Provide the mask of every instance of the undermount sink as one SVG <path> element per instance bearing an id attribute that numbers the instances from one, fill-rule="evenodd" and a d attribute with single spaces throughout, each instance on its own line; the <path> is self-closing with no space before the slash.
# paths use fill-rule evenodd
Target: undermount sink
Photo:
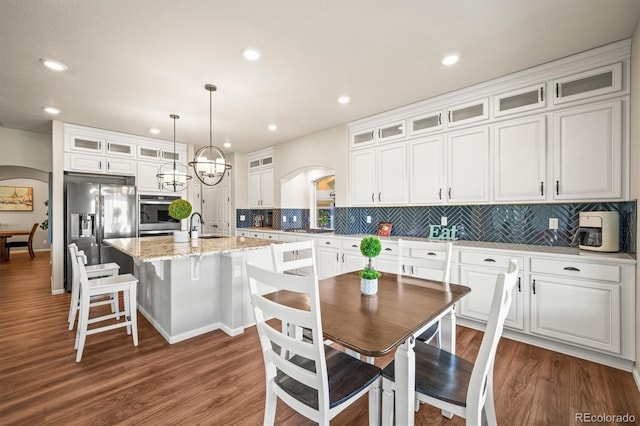
<path id="1" fill-rule="evenodd" d="M 203 239 L 210 239 L 225 238 L 225 236 L 219 235 L 202 235 L 198 238 Z"/>

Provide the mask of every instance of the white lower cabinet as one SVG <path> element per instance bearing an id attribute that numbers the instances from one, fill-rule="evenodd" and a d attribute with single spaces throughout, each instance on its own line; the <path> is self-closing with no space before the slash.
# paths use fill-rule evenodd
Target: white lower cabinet
<path id="1" fill-rule="evenodd" d="M 507 271 L 509 259 L 513 258 L 517 260 L 522 272 L 524 260 L 521 256 L 514 256 L 492 253 L 475 253 L 462 252 L 460 260 L 460 283 L 471 288 L 471 292 L 460 301 L 458 315 L 485 322 L 489 320 L 488 319 L 496 283 L 497 275 Z M 518 280 L 512 294 L 513 298 L 509 312 L 505 320 L 505 326 L 519 330 L 524 330 L 524 307 L 523 278 L 524 274 L 520 272 L 518 276 Z"/>
<path id="2" fill-rule="evenodd" d="M 361 269 L 366 265 L 366 260 L 359 251 L 359 240 L 333 237 L 319 237 L 316 241 L 316 250 L 318 277 L 320 279 L 326 278 L 348 272 L 356 271 Z M 356 250 L 353 245 L 358 247 Z"/>
<path id="3" fill-rule="evenodd" d="M 481 323 L 487 321 L 497 276 L 506 271 L 509 258 L 516 258 L 520 266 L 519 277 L 514 290 L 512 305 L 505 322 L 505 327 L 517 331 L 524 341 L 573 354 L 591 354 L 586 358 L 614 365 L 624 365 L 605 356 L 609 355 L 629 361 L 635 361 L 635 262 L 592 256 L 587 259 L 581 256 L 561 255 L 553 256 L 502 250 L 470 250 L 460 249 L 458 283 L 470 287 L 472 291 L 459 302 L 458 313 L 462 320 L 467 319 Z"/>
<path id="4" fill-rule="evenodd" d="M 531 333 L 619 354 L 621 333 L 620 322 L 620 285 L 616 284 L 569 279 L 535 274 L 531 276 Z"/>

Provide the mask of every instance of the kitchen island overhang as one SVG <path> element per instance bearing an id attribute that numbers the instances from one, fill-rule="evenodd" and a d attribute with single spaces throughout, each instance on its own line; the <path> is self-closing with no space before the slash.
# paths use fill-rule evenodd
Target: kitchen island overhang
<path id="1" fill-rule="evenodd" d="M 174 243 L 172 236 L 111 239 L 104 242 L 131 257 L 134 263 L 134 275 L 139 279 L 138 298 L 138 309 L 165 339 L 171 344 L 215 330 L 220 329 L 232 336 L 243 333 L 244 328 L 254 324 L 250 301 L 245 265 L 247 261 L 266 268 L 273 268 L 269 245 L 277 242 L 241 237 L 223 237 L 197 240 L 197 244 L 185 243 Z"/>

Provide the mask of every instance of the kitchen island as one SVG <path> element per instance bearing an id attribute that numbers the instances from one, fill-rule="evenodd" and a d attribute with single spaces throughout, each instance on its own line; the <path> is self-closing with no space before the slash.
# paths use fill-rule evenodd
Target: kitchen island
<path id="1" fill-rule="evenodd" d="M 187 243 L 174 243 L 173 236 L 133 238 L 108 239 L 104 242 L 131 257 L 134 263 L 134 275 L 139 279 L 138 298 L 138 309 L 166 340 L 172 344 L 219 328 L 231 336 L 243 333 L 245 327 L 254 324 L 244 264 L 248 260 L 257 265 L 271 268 L 270 241 L 241 237 L 200 238 L 196 244 Z"/>

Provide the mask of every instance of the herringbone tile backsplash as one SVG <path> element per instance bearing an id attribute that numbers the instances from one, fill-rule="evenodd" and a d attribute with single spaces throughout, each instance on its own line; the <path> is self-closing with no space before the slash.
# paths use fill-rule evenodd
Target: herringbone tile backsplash
<path id="1" fill-rule="evenodd" d="M 458 239 L 465 240 L 555 246 L 569 246 L 578 227 L 579 211 L 617 211 L 620 215 L 620 238 L 621 252 L 635 252 L 636 202 L 616 203 L 543 204 L 529 205 L 482 205 L 460 206 L 365 208 L 336 208 L 335 228 L 336 234 L 371 234 L 376 232 L 379 222 L 392 222 L 392 236 L 428 237 L 429 225 L 439 225 L 441 217 L 446 216 L 449 227 L 456 225 Z M 548 229 L 548 218 L 558 218 L 560 227 L 556 230 Z M 367 216 L 371 216 L 371 224 L 366 221 Z"/>
<path id="2" fill-rule="evenodd" d="M 441 217 L 446 216 L 449 227 L 456 226 L 458 239 L 465 240 L 553 246 L 569 246 L 578 227 L 579 211 L 617 211 L 620 215 L 620 247 L 622 252 L 636 252 L 636 201 L 632 202 L 610 203 L 541 204 L 503 205 L 439 206 L 427 207 L 391 207 L 335 208 L 335 234 L 376 234 L 379 222 L 392 222 L 392 236 L 428 237 L 429 225 L 439 225 Z M 274 229 L 309 228 L 310 211 L 306 209 L 273 209 Z M 236 226 L 240 228 L 253 226 L 253 214 L 265 213 L 263 210 L 236 210 Z M 560 227 L 556 230 L 548 229 L 548 218 L 558 218 Z M 287 216 L 287 222 L 282 222 L 282 215 Z M 240 221 L 240 215 L 245 215 L 245 221 Z M 290 221 L 293 216 L 299 219 L 295 222 Z M 367 223 L 367 216 L 371 216 L 371 223 Z"/>

